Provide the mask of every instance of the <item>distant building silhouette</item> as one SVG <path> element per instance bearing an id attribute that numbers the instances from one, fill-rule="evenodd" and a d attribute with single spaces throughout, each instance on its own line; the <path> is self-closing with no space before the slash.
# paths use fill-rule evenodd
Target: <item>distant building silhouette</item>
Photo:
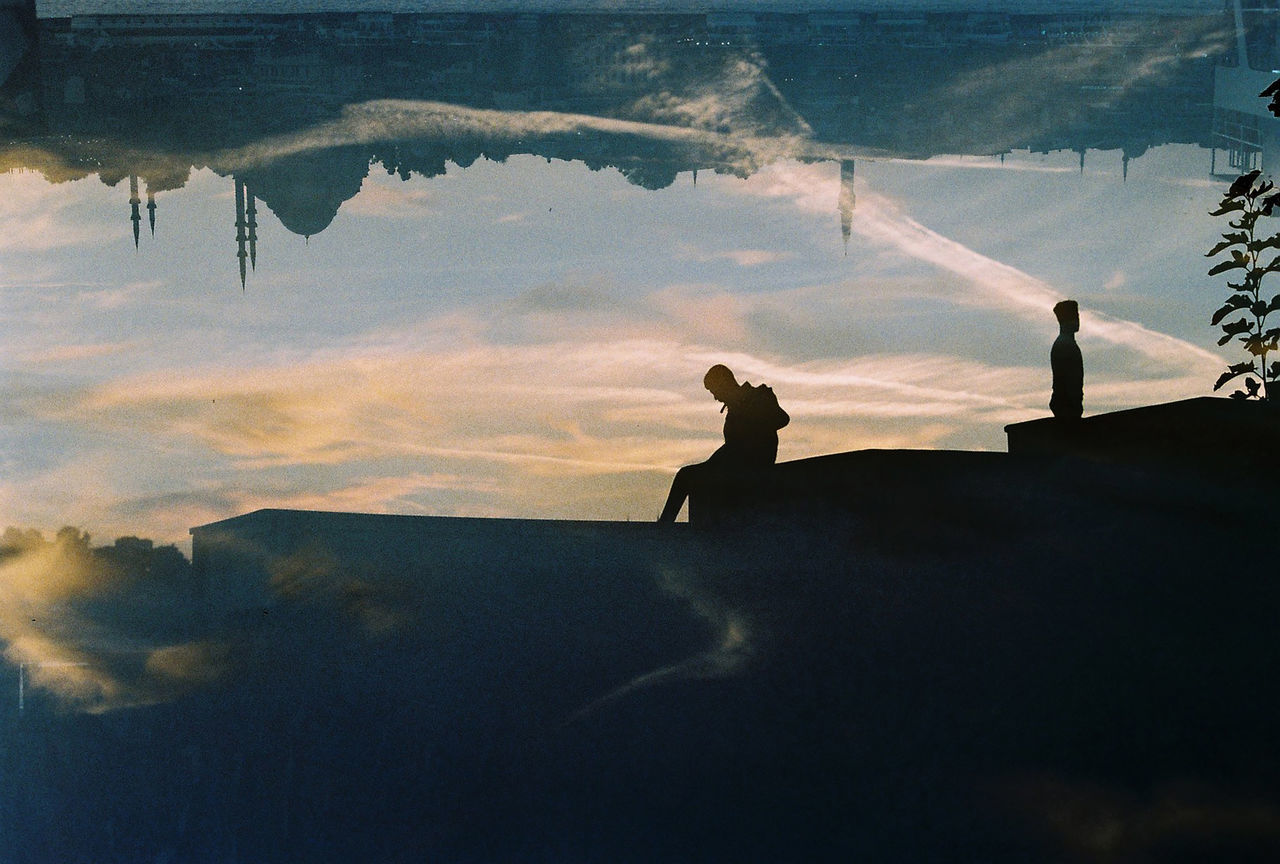
<path id="1" fill-rule="evenodd" d="M 237 270 L 256 266 L 256 203 L 260 201 L 292 232 L 306 238 L 325 229 L 377 161 L 400 177 L 439 175 L 449 166 L 527 154 L 616 169 L 633 184 L 661 189 L 683 173 L 701 170 L 746 177 L 777 156 L 840 163 L 839 220 L 846 250 L 853 226 L 855 158 L 866 151 L 921 158 L 939 153 L 1002 154 L 1016 150 L 1075 151 L 1122 149 L 1122 167 L 1155 144 L 1243 141 L 1233 163 L 1267 147 L 1266 117 L 1232 125 L 1226 81 L 1236 71 L 1211 50 L 1225 17 L 1143 19 L 1110 12 L 1050 14 L 874 11 L 555 14 L 137 14 L 93 14 L 40 20 L 28 54 L 0 86 L 0 111 L 21 105 L 3 116 L 39 136 L 49 157 L 33 165 L 26 150 L 0 165 L 32 167 L 57 180 L 89 175 L 146 180 L 148 221 L 154 233 L 155 193 L 178 187 L 191 167 L 189 153 L 215 154 L 208 168 L 244 183 L 244 213 L 237 218 Z M 486 115 L 469 124 L 468 111 L 548 110 L 670 126 L 680 119 L 650 111 L 646 94 L 738 86 L 738 63 L 756 65 L 767 85 L 733 115 L 710 125 L 691 123 L 689 136 L 665 138 L 588 128 L 565 133 L 508 132 Z M 347 117 L 351 107 L 399 99 L 468 107 L 437 126 L 388 127 L 387 138 L 256 158 L 254 144 Z M 994 63 L 1032 77 L 1056 111 L 990 113 L 995 84 L 980 74 Z M 1199 40 L 1210 49 L 1165 67 L 1158 81 L 1133 76 L 1134 69 L 1175 41 Z M 1088 86 L 1061 78 L 1045 59 L 1051 51 L 1090 60 Z M 133 74 L 124 88 L 107 85 L 120 77 L 118 49 L 127 49 Z M 763 154 L 749 142 L 774 136 L 790 143 L 778 153 Z M 139 239 L 141 199 L 131 184 L 131 230 Z M 1245 9 L 1245 29 L 1262 32 L 1264 21 Z M 1263 40 L 1249 36 L 1240 43 L 1259 58 Z M 1214 92 L 1214 63 L 1224 63 Z"/>

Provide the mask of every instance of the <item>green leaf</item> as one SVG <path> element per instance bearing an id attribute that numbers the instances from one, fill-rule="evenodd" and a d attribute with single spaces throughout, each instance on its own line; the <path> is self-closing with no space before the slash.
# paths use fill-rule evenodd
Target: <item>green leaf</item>
<path id="1" fill-rule="evenodd" d="M 1223 262 L 1216 265 L 1208 271 L 1208 276 L 1215 276 L 1228 271 L 1236 269 L 1245 269 L 1247 264 L 1237 259 Z"/>
<path id="2" fill-rule="evenodd" d="M 1247 320 L 1242 318 L 1235 321 L 1222 324 L 1222 329 L 1228 338 L 1231 336 L 1249 332 L 1252 325 Z"/>
<path id="3" fill-rule="evenodd" d="M 1216 311 L 1213 316 L 1211 321 L 1211 325 L 1216 326 L 1227 315 L 1237 310 L 1247 308 L 1251 305 L 1251 296 L 1243 293 L 1233 295 L 1227 299 L 1223 306 Z"/>
<path id="4" fill-rule="evenodd" d="M 1217 210 L 1210 211 L 1209 215 L 1216 217 L 1224 215 L 1229 213 L 1241 211 L 1245 210 L 1245 203 L 1238 201 L 1229 201 L 1225 198 Z"/>
<path id="5" fill-rule="evenodd" d="M 1247 243 L 1246 249 L 1253 254 L 1270 248 L 1280 248 L 1280 236 L 1276 235 L 1272 236 Z"/>
<path id="6" fill-rule="evenodd" d="M 1254 169 L 1254 170 L 1238 176 L 1229 187 L 1225 194 L 1230 197 L 1238 197 L 1248 193 L 1261 173 L 1261 169 Z"/>
<path id="7" fill-rule="evenodd" d="M 1213 389 L 1215 392 L 1233 379 L 1242 374 L 1256 374 L 1255 364 L 1252 362 L 1233 364 L 1228 369 L 1228 370 L 1222 373 L 1214 384 Z"/>
<path id="8" fill-rule="evenodd" d="M 1245 242 L 1240 240 L 1232 240 L 1228 238 L 1215 245 L 1204 257 L 1212 257 L 1227 249 Z M 1224 234 L 1224 239 L 1228 236 Z"/>

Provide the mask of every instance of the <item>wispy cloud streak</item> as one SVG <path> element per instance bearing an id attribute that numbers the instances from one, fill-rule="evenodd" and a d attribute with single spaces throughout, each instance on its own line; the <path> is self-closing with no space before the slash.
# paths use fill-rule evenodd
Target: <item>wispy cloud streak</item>
<path id="1" fill-rule="evenodd" d="M 907 215 L 889 199 L 871 192 L 860 197 L 859 208 L 853 219 L 852 229 L 864 238 L 893 248 L 905 256 L 928 263 L 962 277 L 979 292 L 979 297 L 1021 317 L 1043 321 L 1047 310 L 1064 297 L 1063 293 L 1047 283 L 1004 263 L 997 261 L 928 228 Z M 1116 319 L 1094 310 L 1081 310 L 1082 338 L 1096 338 L 1128 349 L 1175 368 L 1215 368 L 1221 363 L 1217 355 L 1179 338 L 1151 330 L 1135 322 Z"/>

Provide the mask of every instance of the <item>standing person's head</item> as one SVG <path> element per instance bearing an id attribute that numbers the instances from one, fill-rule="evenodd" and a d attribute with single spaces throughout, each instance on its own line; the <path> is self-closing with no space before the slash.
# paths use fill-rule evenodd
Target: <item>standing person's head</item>
<path id="1" fill-rule="evenodd" d="M 1079 321 L 1078 303 L 1073 300 L 1062 300 L 1053 307 L 1053 311 L 1058 321 L 1062 332 L 1071 333 L 1078 332 L 1080 326 Z"/>
<path id="2" fill-rule="evenodd" d="M 721 364 L 716 364 L 710 368 L 704 377 L 704 386 L 717 400 L 727 403 L 737 394 L 739 386 L 733 373 L 728 367 Z"/>

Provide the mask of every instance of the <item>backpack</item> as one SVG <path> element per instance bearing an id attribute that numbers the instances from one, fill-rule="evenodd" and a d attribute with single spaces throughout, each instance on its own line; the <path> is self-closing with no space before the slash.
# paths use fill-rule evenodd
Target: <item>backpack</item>
<path id="1" fill-rule="evenodd" d="M 789 422 L 789 416 L 780 406 L 773 390 L 767 385 L 754 385 L 744 382 L 743 388 L 744 394 L 743 407 L 747 413 L 762 424 L 774 430 L 783 429 Z"/>

